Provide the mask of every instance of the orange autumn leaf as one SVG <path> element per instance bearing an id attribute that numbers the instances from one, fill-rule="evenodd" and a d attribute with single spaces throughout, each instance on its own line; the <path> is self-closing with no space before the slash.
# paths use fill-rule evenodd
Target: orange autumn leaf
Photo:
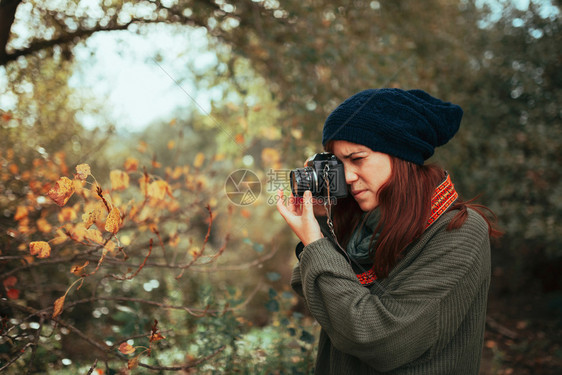
<path id="1" fill-rule="evenodd" d="M 138 161 L 137 159 L 130 157 L 129 157 L 125 160 L 124 165 L 126 172 L 133 172 L 137 171 L 139 162 Z"/>
<path id="2" fill-rule="evenodd" d="M 65 300 L 65 296 L 63 296 L 54 301 L 54 306 L 52 318 L 54 318 L 58 316 L 62 311 L 64 304 Z"/>
<path id="3" fill-rule="evenodd" d="M 39 258 L 45 258 L 49 257 L 51 252 L 51 248 L 49 244 L 47 242 L 43 241 L 35 241 L 30 243 L 29 248 L 30 246 L 30 253 L 31 255 L 35 255 Z"/>
<path id="4" fill-rule="evenodd" d="M 77 171 L 76 177 L 81 180 L 86 180 L 87 178 L 91 173 L 90 166 L 87 164 L 79 164 L 81 165 L 76 166 L 76 173 Z"/>
<path id="5" fill-rule="evenodd" d="M 28 215 L 28 208 L 25 206 L 19 206 L 16 208 L 16 212 L 14 216 L 14 220 L 19 221 L 27 217 Z"/>
<path id="6" fill-rule="evenodd" d="M 130 370 L 135 369 L 137 366 L 138 368 L 139 358 L 138 356 L 128 360 L 127 368 Z"/>
<path id="7" fill-rule="evenodd" d="M 151 342 L 153 342 L 165 339 L 165 337 L 161 334 L 158 332 L 156 332 L 152 334 L 149 340 Z"/>
<path id="8" fill-rule="evenodd" d="M 11 174 L 16 175 L 18 174 L 19 170 L 18 166 L 17 165 L 12 163 L 8 166 L 8 170 L 9 170 Z"/>
<path id="9" fill-rule="evenodd" d="M 131 354 L 135 352 L 135 348 L 126 342 L 124 342 L 119 346 L 119 350 L 121 353 L 126 355 Z"/>
<path id="10" fill-rule="evenodd" d="M 126 172 L 119 170 L 112 170 L 110 173 L 110 178 L 112 189 L 113 190 L 123 190 L 129 187 L 129 176 Z"/>
<path id="11" fill-rule="evenodd" d="M 76 265 L 72 266 L 71 271 L 69 271 L 77 276 L 82 276 L 84 272 L 85 267 L 89 264 L 89 261 L 86 261 L 82 266 Z"/>
<path id="12" fill-rule="evenodd" d="M 170 140 L 167 145 L 167 148 L 170 149 L 170 150 L 175 148 L 175 142 L 174 140 Z"/>
<path id="13" fill-rule="evenodd" d="M 114 234 L 115 234 L 119 231 L 121 223 L 121 218 L 119 209 L 117 207 L 113 207 L 107 217 L 105 225 L 105 230 Z"/>
<path id="14" fill-rule="evenodd" d="M 244 135 L 240 133 L 238 134 L 236 134 L 235 138 L 235 142 L 238 144 L 243 144 L 244 142 Z"/>
<path id="15" fill-rule="evenodd" d="M 7 122 L 8 121 L 12 119 L 13 115 L 9 112 L 3 112 L 1 116 L 2 120 Z"/>
<path id="16" fill-rule="evenodd" d="M 72 181 L 66 177 L 61 177 L 56 183 L 54 187 L 49 190 L 48 195 L 55 203 L 61 207 L 65 205 L 70 198 L 74 192 L 74 185 Z"/>

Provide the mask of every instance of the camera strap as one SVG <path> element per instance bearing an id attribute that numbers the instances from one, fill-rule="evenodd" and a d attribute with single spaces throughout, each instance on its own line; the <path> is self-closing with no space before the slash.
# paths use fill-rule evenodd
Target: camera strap
<path id="1" fill-rule="evenodd" d="M 325 164 L 323 172 L 323 177 L 327 192 L 327 198 L 324 202 L 324 206 L 327 214 L 326 218 L 328 227 L 330 231 L 332 237 L 331 239 L 334 243 L 339 249 L 342 254 L 346 257 L 348 262 L 351 266 L 352 262 L 364 272 L 367 272 L 356 260 L 349 256 L 346 250 L 341 245 L 338 241 L 335 232 L 332 217 L 331 206 L 330 185 L 328 177 L 328 173 L 330 169 L 329 165 Z"/>

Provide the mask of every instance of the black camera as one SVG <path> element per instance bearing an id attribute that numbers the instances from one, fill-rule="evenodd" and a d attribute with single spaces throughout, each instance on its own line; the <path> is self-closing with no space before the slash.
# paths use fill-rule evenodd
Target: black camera
<path id="1" fill-rule="evenodd" d="M 347 187 L 343 163 L 333 154 L 325 152 L 316 154 L 309 158 L 306 162 L 304 168 L 295 169 L 290 172 L 291 188 L 294 196 L 303 197 L 305 190 L 310 190 L 315 198 L 328 198 L 328 192 L 330 198 L 342 198 L 347 196 Z"/>

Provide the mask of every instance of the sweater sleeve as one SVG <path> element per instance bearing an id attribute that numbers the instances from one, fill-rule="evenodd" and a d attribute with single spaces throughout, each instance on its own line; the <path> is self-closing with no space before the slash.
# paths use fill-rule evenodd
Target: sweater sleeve
<path id="1" fill-rule="evenodd" d="M 415 361 L 426 353 L 430 354 L 449 337 L 461 323 L 486 277 L 485 257 L 489 257 L 489 247 L 487 225 L 479 215 L 472 214 L 462 228 L 446 232 L 446 222 L 434 228 L 414 245 L 386 279 L 370 288 L 365 288 L 359 283 L 353 270 L 328 239 L 321 239 L 306 246 L 293 274 L 293 286 L 300 284 L 309 310 L 326 332 L 337 349 L 354 356 L 379 371 L 388 371 Z"/>

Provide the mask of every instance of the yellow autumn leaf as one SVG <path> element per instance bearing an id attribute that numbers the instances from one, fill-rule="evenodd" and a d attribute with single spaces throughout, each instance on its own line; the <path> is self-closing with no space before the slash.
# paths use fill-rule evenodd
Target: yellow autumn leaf
<path id="1" fill-rule="evenodd" d="M 60 223 L 74 221 L 77 217 L 76 211 L 71 207 L 63 207 L 57 216 Z"/>
<path id="2" fill-rule="evenodd" d="M 85 180 L 75 179 L 74 178 L 73 183 L 74 189 L 76 193 L 81 194 L 82 194 L 84 186 L 85 186 L 86 182 Z"/>
<path id="3" fill-rule="evenodd" d="M 160 200 L 164 199 L 165 196 L 168 195 L 172 198 L 171 189 L 169 185 L 166 181 L 160 180 L 156 180 L 158 181 L 153 181 L 148 187 L 148 195 L 153 198 Z"/>
<path id="4" fill-rule="evenodd" d="M 36 224 L 38 228 L 41 232 L 46 233 L 51 232 L 52 228 L 52 227 L 45 218 L 41 218 L 37 220 Z"/>
<path id="5" fill-rule="evenodd" d="M 121 223 L 121 218 L 119 209 L 117 207 L 113 207 L 107 217 L 105 225 L 105 230 L 114 234 L 115 234 L 119 231 Z"/>
<path id="6" fill-rule="evenodd" d="M 181 176 L 183 172 L 183 168 L 178 166 L 176 166 L 170 175 L 172 179 L 177 179 Z"/>
<path id="7" fill-rule="evenodd" d="M 69 239 L 65 232 L 60 228 L 56 230 L 55 237 L 49 241 L 50 243 L 54 245 L 58 245 L 63 243 L 67 241 Z"/>
<path id="8" fill-rule="evenodd" d="M 66 177 L 61 177 L 56 183 L 54 187 L 49 190 L 48 195 L 55 203 L 61 207 L 65 205 L 70 198 L 74 192 L 74 185 L 72 181 Z"/>
<path id="9" fill-rule="evenodd" d="M 35 241 L 30 243 L 29 248 L 30 246 L 30 253 L 31 255 L 35 255 L 39 258 L 47 258 L 49 257 L 51 252 L 51 248 L 49 244 L 47 242 L 43 241 Z"/>
<path id="10" fill-rule="evenodd" d="M 126 355 L 131 354 L 135 352 L 135 348 L 131 345 L 126 342 L 124 342 L 119 346 L 119 350 L 121 353 Z"/>
<path id="11" fill-rule="evenodd" d="M 82 221 L 85 225 L 87 229 L 91 227 L 92 224 L 96 224 L 100 228 L 103 224 L 105 219 L 105 215 L 106 209 L 104 204 L 100 200 L 93 205 L 88 205 L 87 208 L 85 207 L 86 212 L 82 216 Z"/>
<path id="12" fill-rule="evenodd" d="M 77 276 L 82 276 L 83 272 L 85 268 L 89 263 L 89 261 L 85 261 L 85 262 L 82 266 L 76 265 L 72 266 L 70 272 L 76 275 Z"/>
<path id="13" fill-rule="evenodd" d="M 52 317 L 53 318 L 57 317 L 62 311 L 64 304 L 65 300 L 65 296 L 63 296 L 54 301 L 54 307 Z"/>
<path id="14" fill-rule="evenodd" d="M 193 164 L 194 167 L 196 168 L 200 168 L 203 164 L 205 159 L 205 155 L 201 152 L 199 152 L 195 157 Z"/>
<path id="15" fill-rule="evenodd" d="M 129 187 L 129 176 L 126 172 L 119 170 L 112 170 L 110 173 L 110 178 L 112 189 L 113 190 L 123 190 Z"/>
<path id="16" fill-rule="evenodd" d="M 117 246 L 114 241 L 108 241 L 104 246 L 104 252 L 112 254 L 114 254 L 116 250 Z"/>
<path id="17" fill-rule="evenodd" d="M 85 238 L 92 242 L 99 244 L 103 244 L 103 238 L 101 233 L 98 229 L 91 228 L 87 230 L 85 234 Z"/>
<path id="18" fill-rule="evenodd" d="M 291 134 L 293 138 L 297 139 L 301 139 L 303 134 L 303 133 L 302 129 L 291 129 Z"/>
<path id="19" fill-rule="evenodd" d="M 95 220 L 94 214 L 94 210 L 90 210 L 92 211 L 87 212 L 82 215 L 82 220 L 84 224 L 87 229 L 91 227 L 90 226 L 94 224 Z"/>
<path id="20" fill-rule="evenodd" d="M 170 149 L 170 150 L 175 148 L 175 142 L 174 140 L 170 140 L 167 145 L 167 148 Z"/>
<path id="21" fill-rule="evenodd" d="M 87 178 L 91 173 L 90 166 L 87 164 L 81 164 L 76 166 L 76 177 L 81 180 L 86 180 Z"/>

